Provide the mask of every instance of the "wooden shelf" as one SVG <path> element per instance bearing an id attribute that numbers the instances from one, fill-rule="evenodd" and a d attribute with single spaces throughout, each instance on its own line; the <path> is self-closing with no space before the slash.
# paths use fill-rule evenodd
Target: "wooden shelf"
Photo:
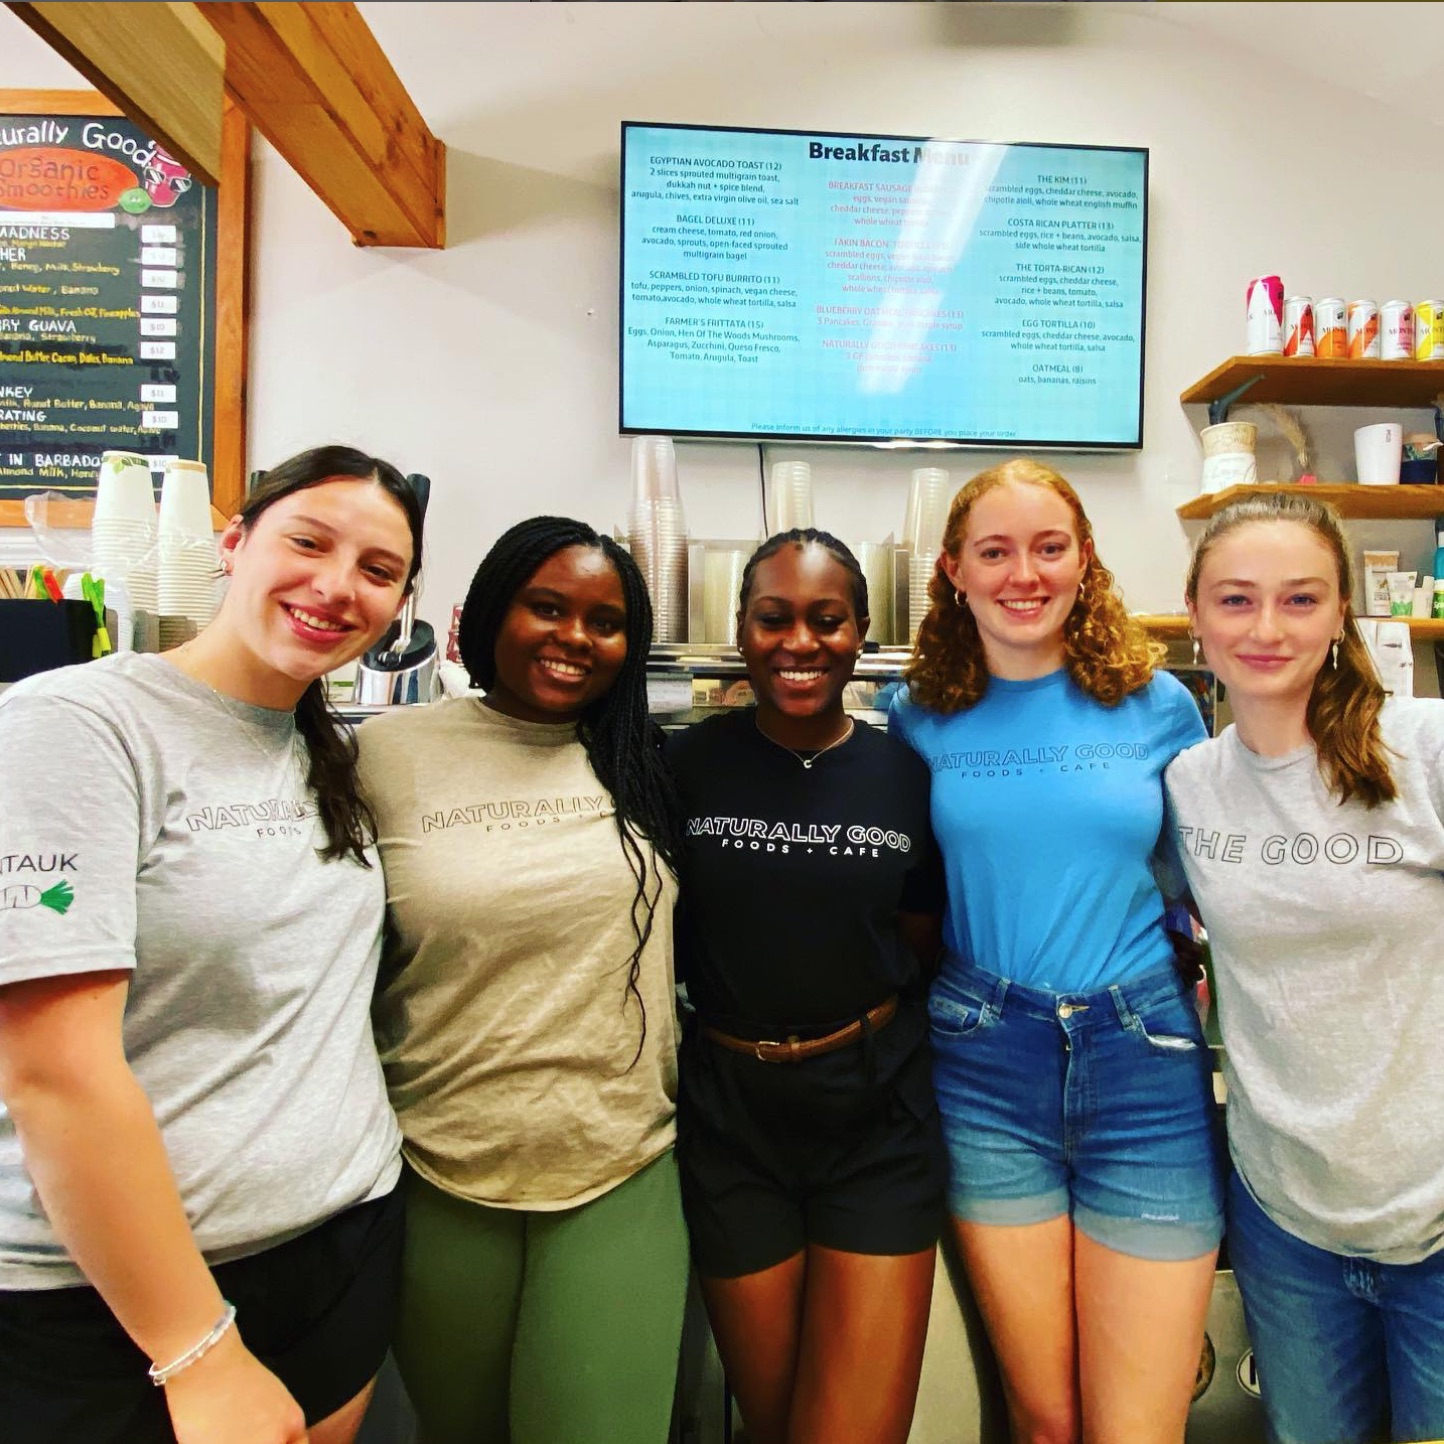
<path id="1" fill-rule="evenodd" d="M 1134 619 L 1143 625 L 1150 634 L 1160 640 L 1168 640 L 1186 638 L 1189 634 L 1189 617 L 1185 614 L 1164 614 L 1160 615 L 1134 614 Z"/>
<path id="2" fill-rule="evenodd" d="M 1444 488 L 1437 485 L 1416 485 L 1300 484 L 1288 482 L 1275 482 L 1231 486 L 1216 492 L 1201 494 L 1175 509 L 1182 520 L 1207 519 L 1228 504 L 1253 496 L 1281 491 L 1294 491 L 1334 506 L 1343 517 L 1352 519 L 1431 520 L 1444 515 Z"/>
<path id="3" fill-rule="evenodd" d="M 1185 639 L 1189 633 L 1189 620 L 1186 614 L 1137 615 L 1136 619 L 1155 637 L 1161 640 Z M 1386 618 L 1360 618 L 1361 621 L 1381 621 L 1390 620 L 1408 622 L 1413 642 L 1444 641 L 1444 619 Z"/>
<path id="4" fill-rule="evenodd" d="M 1235 402 L 1240 405 L 1260 402 L 1328 406 L 1429 407 L 1444 389 L 1444 362 L 1360 360 L 1270 356 L 1240 356 L 1231 358 L 1182 393 L 1183 404 L 1215 402 L 1253 378 L 1259 378 Z"/>

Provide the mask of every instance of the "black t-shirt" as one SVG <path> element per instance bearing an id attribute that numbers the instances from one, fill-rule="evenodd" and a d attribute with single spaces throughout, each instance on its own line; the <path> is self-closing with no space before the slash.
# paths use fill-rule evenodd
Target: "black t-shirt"
<path id="1" fill-rule="evenodd" d="M 678 964 L 692 1002 L 704 1019 L 720 1027 L 819 1026 L 849 1022 L 893 993 L 916 990 L 924 980 L 919 962 L 895 926 L 898 912 L 939 913 L 944 907 L 945 887 L 929 820 L 929 770 L 912 749 L 859 721 L 850 739 L 818 756 L 812 769 L 758 731 L 751 708 L 702 722 L 668 739 L 668 756 L 678 780 L 685 819 L 677 941 Z"/>

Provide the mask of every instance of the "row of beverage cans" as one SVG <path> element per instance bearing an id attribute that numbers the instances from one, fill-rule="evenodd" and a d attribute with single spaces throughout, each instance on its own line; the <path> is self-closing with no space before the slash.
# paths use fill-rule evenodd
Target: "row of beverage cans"
<path id="1" fill-rule="evenodd" d="M 1432 299 L 1413 304 L 1400 300 L 1390 300 L 1381 307 L 1372 300 L 1345 301 L 1331 296 L 1315 302 L 1310 296 L 1285 297 L 1282 279 L 1275 275 L 1254 278 L 1247 287 L 1247 354 L 1395 360 L 1444 361 L 1444 300 Z"/>

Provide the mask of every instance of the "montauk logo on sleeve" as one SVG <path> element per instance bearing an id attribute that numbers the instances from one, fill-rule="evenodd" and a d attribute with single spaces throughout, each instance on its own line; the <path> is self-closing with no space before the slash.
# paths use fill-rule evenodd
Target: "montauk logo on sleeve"
<path id="1" fill-rule="evenodd" d="M 723 847 L 788 854 L 795 848 L 808 853 L 823 851 L 832 856 L 881 856 L 886 849 L 906 854 L 912 847 L 912 839 L 905 833 L 858 824 L 793 823 L 743 817 L 712 816 L 689 818 L 686 833 L 690 837 L 718 837 Z"/>
<path id="2" fill-rule="evenodd" d="M 37 880 L 47 875 L 78 871 L 78 853 L 18 853 L 0 856 L 0 914 L 38 907 L 43 907 L 63 916 L 74 902 L 73 886 L 67 878 L 43 883 Z"/>
<path id="3" fill-rule="evenodd" d="M 421 830 L 423 834 L 446 829 L 482 826 L 488 831 L 536 828 L 557 823 L 568 817 L 606 815 L 610 811 L 606 795 L 599 794 L 588 796 L 577 795 L 535 799 L 508 799 L 476 803 L 444 809 L 421 815 Z"/>

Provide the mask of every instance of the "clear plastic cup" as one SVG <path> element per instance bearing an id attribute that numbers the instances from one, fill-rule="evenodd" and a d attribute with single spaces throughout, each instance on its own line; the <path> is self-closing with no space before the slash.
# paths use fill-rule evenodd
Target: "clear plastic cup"
<path id="1" fill-rule="evenodd" d="M 807 462 L 791 461 L 773 463 L 769 493 L 769 535 L 796 529 L 814 527 L 813 491 L 810 466 Z"/>
<path id="2" fill-rule="evenodd" d="M 915 469 L 912 474 L 902 541 L 917 555 L 927 555 L 930 561 L 941 548 L 953 491 L 949 472 L 943 468 L 926 467 Z"/>
<path id="3" fill-rule="evenodd" d="M 679 496 L 675 450 L 672 438 L 664 436 L 635 436 L 632 445 L 632 493 L 634 500 L 677 500 Z"/>

